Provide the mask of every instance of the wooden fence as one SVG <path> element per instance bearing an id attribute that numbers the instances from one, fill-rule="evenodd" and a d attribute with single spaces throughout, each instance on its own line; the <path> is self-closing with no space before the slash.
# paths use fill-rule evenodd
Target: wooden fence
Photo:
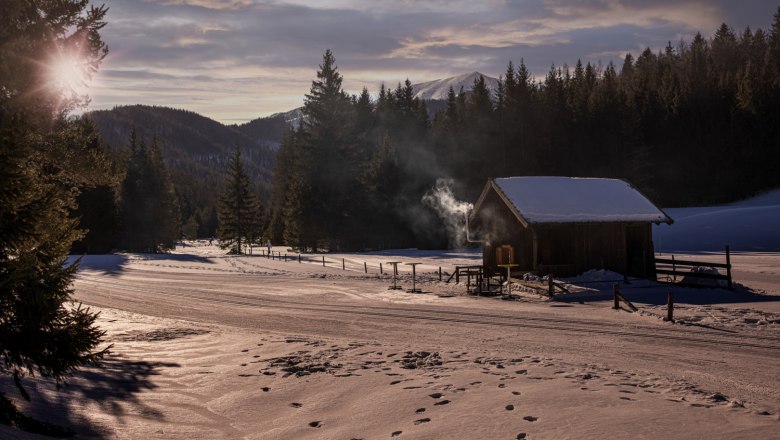
<path id="1" fill-rule="evenodd" d="M 727 282 L 727 286 L 729 290 L 733 290 L 730 256 L 730 250 L 728 245 L 725 249 L 725 263 L 702 261 L 697 261 L 681 259 L 676 259 L 673 254 L 670 258 L 655 258 L 656 276 L 657 281 L 676 283 L 678 277 L 685 278 L 683 277 L 706 279 L 723 280 Z M 689 269 L 693 267 L 705 267 L 722 268 L 726 270 L 726 274 L 714 273 L 693 272 Z M 668 279 L 664 280 L 658 279 L 658 275 L 666 275 Z"/>

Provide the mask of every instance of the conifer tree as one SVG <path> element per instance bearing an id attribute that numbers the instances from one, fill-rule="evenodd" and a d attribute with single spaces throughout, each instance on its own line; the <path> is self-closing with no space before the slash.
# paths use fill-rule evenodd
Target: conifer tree
<path id="1" fill-rule="evenodd" d="M 173 249 L 180 232 L 180 219 L 178 203 L 174 188 L 162 159 L 156 137 L 153 137 L 151 146 L 147 147 L 143 139 L 139 140 L 133 129 L 130 136 L 129 155 L 126 165 L 126 174 L 122 184 L 121 201 L 121 220 L 123 225 L 124 247 L 129 251 L 157 253 Z"/>
<path id="2" fill-rule="evenodd" d="M 21 381 L 25 376 L 34 374 L 53 378 L 59 383 L 70 373 L 81 366 L 99 361 L 106 351 L 97 349 L 104 333 L 94 325 L 97 315 L 79 306 L 67 307 L 73 291 L 71 285 L 76 266 L 68 264 L 66 259 L 72 242 L 81 236 L 71 212 L 75 207 L 76 183 L 90 176 L 85 170 L 95 166 L 94 162 L 78 162 L 89 157 L 79 154 L 79 149 L 89 142 L 64 117 L 87 99 L 70 88 L 49 88 L 52 71 L 49 57 L 54 53 L 71 53 L 81 59 L 84 77 L 95 71 L 107 51 L 99 35 L 106 7 L 86 9 L 87 1 L 61 1 L 55 2 L 8 0 L 3 3 L 0 15 L 0 160 L 0 287 L 0 374 L 12 376 L 22 396 L 29 399 Z M 0 419 L 16 421 L 13 405 L 4 394 L 0 392 Z"/>
<path id="3" fill-rule="evenodd" d="M 256 196 L 252 191 L 249 177 L 245 172 L 242 160 L 240 147 L 237 146 L 229 164 L 224 189 L 219 201 L 219 211 L 218 216 L 219 222 L 218 235 L 222 249 L 230 248 L 230 253 L 237 254 L 243 253 L 243 245 L 251 245 L 253 239 L 258 238 L 260 229 L 260 208 Z"/>

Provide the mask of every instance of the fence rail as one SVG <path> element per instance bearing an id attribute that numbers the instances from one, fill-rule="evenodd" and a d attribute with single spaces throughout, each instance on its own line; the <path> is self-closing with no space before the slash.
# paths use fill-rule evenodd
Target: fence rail
<path id="1" fill-rule="evenodd" d="M 350 259 L 342 257 L 337 258 L 314 254 L 310 255 L 299 253 L 295 253 L 289 254 L 278 251 L 267 251 L 261 248 L 259 256 L 270 259 L 288 262 L 307 263 L 321 265 L 322 267 L 339 268 L 344 271 L 358 271 L 366 274 L 378 272 L 381 275 L 393 275 L 393 269 L 391 265 L 384 266 L 381 262 L 374 264 L 361 260 Z M 449 276 L 450 273 L 442 270 L 442 266 L 438 266 L 438 268 L 430 272 L 419 272 L 430 274 L 437 275 L 439 281 L 442 281 L 444 276 Z"/>
<path id="2" fill-rule="evenodd" d="M 731 271 L 732 267 L 730 259 L 730 248 L 726 245 L 725 252 L 725 263 L 704 261 L 699 261 L 680 259 L 675 259 L 674 255 L 669 258 L 654 258 L 655 266 L 656 280 L 660 282 L 665 282 L 662 280 L 658 280 L 658 275 L 664 275 L 671 276 L 671 282 L 676 284 L 678 276 L 683 277 L 720 280 L 726 281 L 729 290 L 733 290 L 732 274 Z M 717 273 L 707 273 L 690 271 L 690 267 L 709 267 L 726 269 L 726 274 Z M 680 267 L 687 268 L 680 271 Z M 686 283 L 689 286 L 694 284 Z"/>

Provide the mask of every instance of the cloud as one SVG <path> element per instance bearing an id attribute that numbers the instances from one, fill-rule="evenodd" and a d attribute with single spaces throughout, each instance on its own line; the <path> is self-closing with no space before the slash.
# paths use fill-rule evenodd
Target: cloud
<path id="1" fill-rule="evenodd" d="M 309 88 L 325 49 L 333 49 L 347 89 L 356 93 L 365 85 L 373 92 L 382 81 L 391 86 L 407 77 L 416 83 L 476 70 L 495 76 L 504 70 L 509 60 L 517 62 L 522 57 L 535 75 L 543 76 L 551 65 L 573 64 L 578 59 L 607 62 L 621 58 L 626 50 L 641 51 L 644 47 L 659 48 L 682 35 L 689 39 L 698 30 L 709 36 L 723 20 L 738 29 L 747 25 L 766 28 L 774 10 L 760 0 L 729 1 L 675 0 L 582 0 L 575 2 L 560 0 L 515 1 L 511 0 L 388 0 L 376 3 L 359 0 L 334 0 L 313 2 L 303 0 L 106 0 L 109 11 L 103 36 L 111 51 L 91 91 L 94 108 L 106 108 L 121 103 L 151 103 L 186 108 L 218 119 L 242 117 L 247 120 L 298 106 Z"/>

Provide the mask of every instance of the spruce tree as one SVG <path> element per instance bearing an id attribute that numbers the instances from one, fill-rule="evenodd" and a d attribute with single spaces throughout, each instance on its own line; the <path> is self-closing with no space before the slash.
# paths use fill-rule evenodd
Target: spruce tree
<path id="1" fill-rule="evenodd" d="M 126 163 L 126 174 L 122 184 L 121 201 L 121 219 L 123 226 L 124 246 L 128 251 L 156 253 L 167 251 L 174 248 L 176 239 L 180 236 L 180 215 L 175 190 L 162 159 L 156 137 L 153 137 L 151 146 L 147 147 L 143 139 L 138 140 L 134 129 L 130 135 L 129 157 Z"/>
<path id="2" fill-rule="evenodd" d="M 106 7 L 87 9 L 87 1 L 64 0 L 56 2 L 9 0 L 3 2 L 0 15 L 0 162 L 0 289 L 0 374 L 12 376 L 22 396 L 29 399 L 22 383 L 24 377 L 32 374 L 53 378 L 59 383 L 70 373 L 81 366 L 99 361 L 106 351 L 97 349 L 104 333 L 95 325 L 96 314 L 77 305 L 70 306 L 73 290 L 71 285 L 77 265 L 68 264 L 67 257 L 72 243 L 82 235 L 77 226 L 77 220 L 71 216 L 80 181 L 89 177 L 87 170 L 94 167 L 79 150 L 89 142 L 64 116 L 87 100 L 70 87 L 52 88 L 51 51 L 79 56 L 85 79 L 96 70 L 107 51 L 99 35 Z M 0 418 L 14 422 L 13 404 L 0 392 Z"/>
<path id="3" fill-rule="evenodd" d="M 230 248 L 230 252 L 236 254 L 243 253 L 243 246 L 252 244 L 253 239 L 259 238 L 260 224 L 260 207 L 256 196 L 252 191 L 249 177 L 245 172 L 242 160 L 240 147 L 237 146 L 228 166 L 224 189 L 219 201 L 219 212 L 218 217 L 219 221 L 218 234 L 221 248 Z"/>

